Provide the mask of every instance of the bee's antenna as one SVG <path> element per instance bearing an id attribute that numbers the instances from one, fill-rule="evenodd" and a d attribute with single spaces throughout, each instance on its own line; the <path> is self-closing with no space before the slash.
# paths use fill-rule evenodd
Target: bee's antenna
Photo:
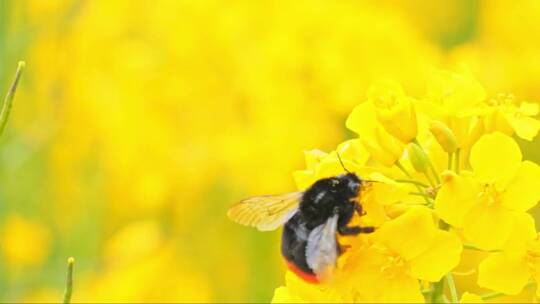
<path id="1" fill-rule="evenodd" d="M 367 182 L 376 183 L 380 183 L 381 181 L 372 180 L 362 179 L 362 181 Z"/>
<path id="2" fill-rule="evenodd" d="M 344 164 L 340 156 L 339 152 L 336 151 L 337 156 L 340 163 L 343 168 L 347 173 L 351 173 L 344 165 Z"/>

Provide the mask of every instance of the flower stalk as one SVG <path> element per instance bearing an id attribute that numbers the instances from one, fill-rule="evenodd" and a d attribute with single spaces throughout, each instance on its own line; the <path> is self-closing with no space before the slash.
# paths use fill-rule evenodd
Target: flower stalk
<path id="1" fill-rule="evenodd" d="M 462 150 L 458 149 L 457 149 L 455 153 L 455 171 L 458 175 L 460 172 L 460 151 Z"/>
<path id="2" fill-rule="evenodd" d="M 451 299 L 450 299 L 452 303 L 458 303 L 458 296 L 456 287 L 454 279 L 452 273 L 448 273 L 446 276 L 446 279 L 449 290 L 450 291 Z"/>
<path id="3" fill-rule="evenodd" d="M 25 66 L 25 61 L 19 61 L 17 69 L 14 78 L 9 88 L 4 100 L 0 114 L 0 136 L 2 135 L 7 124 L 8 119 L 11 111 L 13 101 L 18 84 L 23 70 Z"/>
<path id="4" fill-rule="evenodd" d="M 73 257 L 69 257 L 67 261 L 67 266 L 66 283 L 64 295 L 63 299 L 63 303 L 66 304 L 70 303 L 71 301 L 73 286 L 73 271 L 74 263 L 75 261 Z"/>

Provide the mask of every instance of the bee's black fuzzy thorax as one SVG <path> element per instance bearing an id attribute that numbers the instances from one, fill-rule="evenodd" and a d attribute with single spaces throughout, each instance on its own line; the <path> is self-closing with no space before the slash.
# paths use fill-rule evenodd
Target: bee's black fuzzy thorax
<path id="1" fill-rule="evenodd" d="M 353 173 L 349 173 L 335 177 L 321 179 L 314 183 L 310 188 L 305 191 L 300 204 L 300 212 L 306 222 L 315 227 L 323 223 L 336 212 L 342 213 L 344 210 L 350 211 L 351 203 L 351 199 L 358 197 L 361 182 L 360 178 Z"/>

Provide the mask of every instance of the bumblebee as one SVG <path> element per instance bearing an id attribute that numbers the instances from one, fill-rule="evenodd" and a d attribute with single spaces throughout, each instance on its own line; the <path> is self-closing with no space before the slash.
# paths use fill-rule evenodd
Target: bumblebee
<path id="1" fill-rule="evenodd" d="M 363 216 L 362 205 L 357 201 L 363 181 L 355 174 L 347 171 L 348 173 L 333 177 L 320 179 L 303 192 L 295 192 L 277 195 L 256 196 L 241 201 L 231 207 L 228 211 L 229 218 L 240 224 L 255 227 L 261 231 L 270 231 L 284 225 L 281 243 L 281 252 L 287 263 L 289 269 L 306 281 L 312 283 L 318 283 L 328 277 L 335 267 L 337 259 L 343 250 L 337 240 L 337 234 L 344 235 L 356 235 L 360 233 L 370 233 L 374 231 L 374 227 L 349 226 L 355 212 Z"/>

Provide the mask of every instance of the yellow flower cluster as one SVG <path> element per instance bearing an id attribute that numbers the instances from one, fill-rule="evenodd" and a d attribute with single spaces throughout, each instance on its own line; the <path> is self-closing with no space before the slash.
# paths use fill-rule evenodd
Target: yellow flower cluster
<path id="1" fill-rule="evenodd" d="M 14 134 L 2 146 L 0 178 L 3 209 L 35 225 L 28 226 L 5 218 L 0 225 L 5 232 L 0 252 L 0 267 L 10 274 L 21 267 L 26 275 L 0 277 L 0 301 L 49 302 L 60 299 L 62 285 L 51 285 L 50 278 L 63 278 L 64 268 L 55 257 L 74 256 L 77 260 L 73 300 L 82 302 L 261 301 L 272 295 L 266 285 L 278 283 L 280 257 L 274 240 L 249 234 L 222 218 L 227 207 L 242 196 L 292 189 L 292 180 L 283 177 L 302 160 L 297 151 L 316 145 L 330 148 L 343 133 L 337 118 L 347 113 L 373 78 L 391 74 L 411 90 L 420 90 L 440 52 L 411 26 L 392 12 L 365 1 L 330 1 L 242 0 L 231 2 L 208 0 L 161 0 L 137 3 L 133 1 L 13 0 L 2 12 L 10 13 L 11 35 L 18 38 L 5 46 L 29 45 L 25 59 L 30 63 L 8 131 Z M 21 242 L 19 238 L 7 237 L 8 232 L 37 242 Z M 0 42 L 4 38 L 0 21 Z M 58 272 L 45 277 L 52 268 Z M 217 230 L 228 238 L 217 237 Z"/>
<path id="2" fill-rule="evenodd" d="M 515 97 L 498 95 L 491 99 L 471 74 L 440 71 L 433 74 L 422 97 L 409 97 L 398 83 L 388 80 L 376 82 L 368 89 L 367 99 L 355 107 L 345 123 L 348 128 L 358 134 L 358 138 L 344 142 L 330 153 L 315 150 L 306 152 L 307 169 L 293 173 L 298 186 L 302 190 L 318 179 L 343 173 L 338 154 L 343 160 L 344 166 L 370 182 L 361 190 L 360 199 L 367 214 L 354 220 L 363 225 L 377 226 L 376 233 L 354 237 L 339 236 L 339 242 L 350 248 L 339 258 L 335 276 L 319 286 L 306 283 L 288 272 L 285 286 L 276 289 L 273 302 L 451 302 L 478 302 L 504 294 L 515 295 L 538 279 L 540 268 L 540 243 L 532 216 L 527 212 L 540 201 L 540 166 L 530 161 L 523 160 L 521 152 L 512 135 L 531 140 L 538 134 L 540 122 L 532 117 L 538 114 L 538 104 L 519 102 Z M 483 252 L 487 257 L 473 267 L 478 274 L 477 286 L 491 290 L 491 294 L 475 294 L 476 290 L 457 290 L 453 273 L 462 262 L 467 251 Z"/>

